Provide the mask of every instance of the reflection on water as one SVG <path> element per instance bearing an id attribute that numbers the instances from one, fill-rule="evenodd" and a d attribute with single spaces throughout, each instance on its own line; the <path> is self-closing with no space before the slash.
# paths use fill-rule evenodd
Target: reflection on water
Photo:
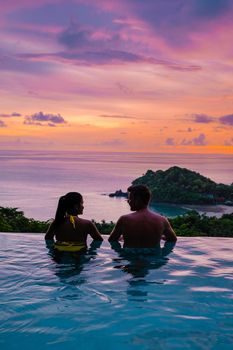
<path id="1" fill-rule="evenodd" d="M 147 281 L 146 277 L 150 271 L 158 269 L 167 263 L 169 259 L 167 257 L 172 251 L 175 246 L 176 242 L 165 242 L 164 246 L 161 249 L 160 245 L 154 248 L 122 248 L 119 242 L 111 242 L 111 247 L 118 255 L 118 257 L 113 259 L 115 269 L 119 269 L 123 272 L 128 274 L 132 276 L 132 279 L 128 279 L 127 293 L 129 300 L 139 301 L 142 302 L 146 302 L 148 298 L 147 284 L 162 284 L 166 281 L 162 280 L 152 280 Z"/>
<path id="2" fill-rule="evenodd" d="M 140 277 L 144 277 L 148 274 L 149 270 L 157 269 L 167 263 L 168 259 L 166 256 L 171 253 L 175 245 L 175 242 L 165 242 L 164 247 L 161 249 L 160 245 L 154 248 L 142 248 L 144 249 L 136 248 L 122 248 L 119 242 L 111 242 L 111 247 L 114 251 L 118 253 L 119 258 L 112 260 L 120 263 L 119 265 L 115 265 L 113 268 L 120 269 L 124 272 L 128 273 L 137 278 Z M 125 260 L 128 263 L 120 264 Z"/>
<path id="3" fill-rule="evenodd" d="M 1 265 L 0 294 L 0 345 L 2 349 L 17 350 L 19 346 L 27 350 L 32 343 L 34 350 L 72 350 L 78 347 L 79 350 L 149 350 L 158 349 L 165 350 L 176 349 L 231 350 L 233 341 L 232 276 L 233 272 L 232 261 L 232 239 L 222 238 L 179 238 L 175 248 L 166 242 L 162 248 L 158 247 L 153 250 L 123 249 L 118 244 L 110 246 L 106 240 L 99 246 L 95 243 L 91 244 L 85 253 L 79 256 L 65 255 L 57 259 L 52 248 L 45 245 L 42 235 L 0 234 L 0 261 Z"/>
<path id="4" fill-rule="evenodd" d="M 146 301 L 148 293 L 146 286 L 149 284 L 163 284 L 165 280 L 152 280 L 147 281 L 146 277 L 150 271 L 158 269 L 169 262 L 168 256 L 173 250 L 175 246 L 175 242 L 165 242 L 163 248 L 159 245 L 154 248 L 122 248 L 120 242 L 110 242 L 111 249 L 117 254 L 117 258 L 113 256 L 110 260 L 111 270 L 116 269 L 128 274 L 130 278 L 127 279 L 127 296 L 133 300 Z M 88 281 L 84 271 L 85 267 L 88 272 L 91 268 L 91 262 L 97 258 L 98 250 L 101 246 L 102 242 L 93 241 L 85 252 L 79 253 L 61 252 L 54 249 L 54 243 L 50 241 L 46 241 L 46 246 L 48 250 L 48 254 L 52 261 L 56 263 L 56 269 L 52 268 L 53 272 L 59 279 L 62 284 L 75 286 L 79 288 L 83 285 L 82 291 L 90 291 L 108 301 L 110 300 L 108 295 L 104 294 L 97 288 L 88 289 L 87 287 Z M 69 293 L 66 298 L 70 298 Z"/>
<path id="5" fill-rule="evenodd" d="M 84 251 L 80 252 L 64 252 L 54 249 L 54 241 L 45 241 L 46 247 L 48 250 L 48 254 L 51 259 L 57 264 L 55 271 L 54 269 L 55 275 L 59 278 L 62 283 L 66 283 L 74 285 L 81 284 L 86 282 L 85 278 L 79 278 L 79 276 L 83 270 L 85 265 L 95 258 L 97 254 L 97 249 L 101 247 L 102 241 L 95 241 L 91 242 L 90 246 Z"/>

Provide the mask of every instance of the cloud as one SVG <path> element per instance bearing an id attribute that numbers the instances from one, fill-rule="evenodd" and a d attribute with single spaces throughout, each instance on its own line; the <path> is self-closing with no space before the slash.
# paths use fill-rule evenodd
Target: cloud
<path id="1" fill-rule="evenodd" d="M 4 121 L 0 120 L 0 128 L 5 127 L 7 126 Z"/>
<path id="2" fill-rule="evenodd" d="M 229 115 L 226 115 L 219 118 L 220 123 L 223 124 L 233 126 L 233 114 Z"/>
<path id="3" fill-rule="evenodd" d="M 19 113 L 13 112 L 15 113 L 9 114 L 0 114 L 0 117 L 3 118 L 8 118 L 17 117 L 21 117 L 21 114 Z"/>
<path id="4" fill-rule="evenodd" d="M 184 146 L 188 145 L 192 145 L 192 140 L 189 140 L 183 139 L 181 143 L 181 145 L 185 145 Z"/>
<path id="5" fill-rule="evenodd" d="M 193 122 L 203 124 L 207 124 L 215 122 L 226 125 L 233 126 L 233 114 L 225 115 L 226 116 L 221 116 L 217 118 L 214 118 L 210 116 L 203 114 L 191 114 L 191 116 L 193 120 Z M 189 116 L 190 118 L 190 115 Z"/>
<path id="6" fill-rule="evenodd" d="M 68 27 L 63 30 L 59 33 L 57 38 L 59 43 L 65 47 L 70 50 L 75 50 L 82 51 L 83 49 L 90 50 L 99 49 L 120 48 L 122 44 L 122 39 L 121 35 L 114 30 L 114 32 L 111 27 L 107 29 L 99 27 L 98 29 L 94 27 L 96 23 L 92 23 L 92 27 L 87 27 L 76 22 L 73 19 L 68 26 Z"/>
<path id="7" fill-rule="evenodd" d="M 183 0 L 151 0 L 143 1 L 139 0 L 129 1 L 125 0 L 126 5 L 128 8 L 127 12 L 131 14 L 131 17 L 138 19 L 153 31 L 154 37 L 159 37 L 171 47 L 179 48 L 180 47 L 187 47 L 195 43 L 195 38 L 198 33 L 200 38 L 203 34 L 204 30 L 211 28 L 215 29 L 216 21 L 220 21 L 225 15 L 225 22 L 228 18 L 229 24 L 232 17 L 232 0 L 191 0 L 187 1 Z"/>
<path id="8" fill-rule="evenodd" d="M 198 134 L 200 135 L 190 140 L 183 139 L 181 143 L 181 145 L 188 146 L 186 145 L 202 146 L 206 146 L 207 144 L 206 137 L 204 133 L 200 133 L 202 134 Z"/>
<path id="9" fill-rule="evenodd" d="M 208 18 L 212 19 L 210 18 L 218 17 L 227 12 L 230 8 L 230 1 L 232 0 L 196 0 L 196 5 L 195 3 L 196 8 L 195 9 L 198 16 L 204 17 L 208 19 Z"/>
<path id="10" fill-rule="evenodd" d="M 165 144 L 171 146 L 175 145 L 174 139 L 172 138 L 167 138 L 165 142 Z"/>
<path id="11" fill-rule="evenodd" d="M 44 59 L 62 60 L 68 63 L 88 65 L 130 63 L 147 63 L 153 65 L 160 65 L 172 70 L 181 71 L 198 71 L 202 69 L 201 65 L 191 64 L 185 61 L 179 61 L 172 59 L 165 59 L 163 55 L 158 54 L 158 48 L 156 51 L 156 55 L 152 54 L 144 54 L 145 48 L 141 42 L 142 38 L 133 37 L 127 32 L 122 32 L 118 27 L 110 26 L 102 28 L 101 27 L 95 28 L 95 23 L 88 27 L 85 26 L 72 20 L 68 26 L 59 33 L 57 37 L 58 42 L 65 49 L 57 52 L 43 53 L 23 53 L 17 56 L 18 61 L 23 59 L 41 62 L 45 64 Z M 130 93 L 132 92 L 120 82 L 118 86 L 124 93 Z M 113 26 L 114 17 L 110 22 Z M 153 8 L 153 2 L 148 5 Z"/>
<path id="12" fill-rule="evenodd" d="M 90 35 L 91 37 L 91 32 L 86 30 L 81 29 L 76 23 L 72 21 L 69 26 L 58 35 L 58 41 L 65 46 L 69 48 L 71 48 L 78 47 L 78 48 L 86 46 L 91 44 Z"/>
<path id="13" fill-rule="evenodd" d="M 47 126 L 54 127 L 59 124 L 65 124 L 67 123 L 63 117 L 59 114 L 56 115 L 52 114 L 44 114 L 43 112 L 40 112 L 33 114 L 30 116 L 26 116 L 24 122 L 24 124 L 31 125 Z"/>
<path id="14" fill-rule="evenodd" d="M 190 133 L 194 131 L 195 130 L 189 127 L 185 130 L 183 129 L 179 129 L 176 131 L 182 133 L 186 132 Z"/>
<path id="15" fill-rule="evenodd" d="M 80 50 L 63 51 L 52 53 L 39 53 L 41 54 L 27 53 L 21 54 L 18 56 L 22 59 L 43 62 L 44 59 L 50 59 L 63 62 L 64 63 L 71 63 L 77 65 L 85 65 L 89 66 L 94 65 L 103 65 L 107 64 L 110 65 L 127 64 L 131 63 L 140 64 L 146 63 L 152 65 L 157 65 L 162 66 L 170 70 L 180 71 L 183 72 L 188 71 L 192 72 L 199 71 L 203 68 L 198 65 L 193 65 L 188 63 L 180 62 L 176 62 L 172 60 L 159 59 L 151 56 L 146 56 L 123 50 L 90 48 L 90 49 L 83 50 L 79 51 Z M 127 93 L 131 92 L 127 90 Z M 123 91 L 126 92 L 126 89 Z M 119 83 L 118 86 L 120 88 Z"/>
<path id="16" fill-rule="evenodd" d="M 133 93 L 133 91 L 124 84 L 120 83 L 122 82 L 117 82 L 116 85 L 118 89 L 122 92 L 127 95 L 129 95 Z"/>
<path id="17" fill-rule="evenodd" d="M 193 119 L 194 117 L 194 122 L 196 123 L 200 123 L 207 124 L 213 122 L 214 119 L 211 117 L 207 115 L 203 114 L 192 114 Z"/>
<path id="18" fill-rule="evenodd" d="M 35 74 L 40 74 L 44 73 L 44 74 L 48 73 L 51 67 L 51 66 L 50 62 L 47 62 L 42 59 L 43 55 L 38 54 L 38 55 L 37 59 L 35 54 L 34 59 L 27 59 L 27 54 L 21 53 L 23 54 L 10 54 L 8 53 L 3 55 L 0 54 L 0 70 L 3 71 L 18 72 L 22 72 L 28 74 L 30 73 Z"/>
<path id="19" fill-rule="evenodd" d="M 10 115 L 13 117 L 18 117 L 23 116 L 19 113 L 15 112 Z"/>

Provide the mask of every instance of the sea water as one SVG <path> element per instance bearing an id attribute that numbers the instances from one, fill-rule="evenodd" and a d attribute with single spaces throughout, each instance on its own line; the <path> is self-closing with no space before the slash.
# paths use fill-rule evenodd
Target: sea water
<path id="1" fill-rule="evenodd" d="M 59 196 L 71 191 L 77 191 L 82 193 L 84 197 L 84 217 L 97 220 L 116 221 L 119 216 L 129 212 L 129 208 L 125 199 L 119 198 L 109 198 L 107 194 L 119 189 L 125 191 L 134 179 L 145 174 L 148 169 L 156 171 L 160 169 L 165 170 L 175 165 L 199 172 L 217 182 L 229 184 L 233 182 L 233 155 L 207 155 L 171 154 L 125 153 L 72 152 L 48 151 L 0 151 L 0 206 L 17 207 L 25 212 L 26 216 L 41 220 L 48 220 L 54 216 Z M 175 216 L 179 214 L 183 214 L 186 210 L 182 207 L 163 204 L 159 204 L 153 209 L 168 216 Z"/>
<path id="2" fill-rule="evenodd" d="M 0 265 L 1 269 L 0 290 L 0 348 L 4 350 L 32 349 L 39 350 L 151 350 L 189 349 L 194 350 L 231 350 L 233 342 L 233 293 L 232 289 L 233 275 L 233 267 L 232 263 L 233 247 L 231 238 L 179 238 L 176 247 L 170 243 L 163 247 L 152 249 L 123 249 L 117 245 L 111 247 L 106 240 L 101 244 L 90 244 L 87 252 L 80 256 L 67 254 L 63 256 L 57 255 L 50 244 L 46 245 L 41 234 L 10 234 L 0 234 Z"/>

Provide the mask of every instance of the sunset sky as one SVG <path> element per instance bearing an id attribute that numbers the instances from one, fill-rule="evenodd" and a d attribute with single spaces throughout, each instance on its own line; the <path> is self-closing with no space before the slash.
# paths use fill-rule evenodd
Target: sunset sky
<path id="1" fill-rule="evenodd" d="M 0 0 L 0 149 L 36 149 L 163 152 L 192 153 L 233 153 L 233 1 L 229 0 L 71 0 Z"/>

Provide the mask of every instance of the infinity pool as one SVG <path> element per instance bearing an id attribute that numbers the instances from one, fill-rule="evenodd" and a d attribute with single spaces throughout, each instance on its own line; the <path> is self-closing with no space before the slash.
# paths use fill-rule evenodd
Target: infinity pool
<path id="1" fill-rule="evenodd" d="M 145 250 L 124 250 L 116 246 L 111 247 L 106 240 L 99 246 L 92 245 L 87 253 L 81 257 L 63 256 L 56 256 L 51 247 L 46 246 L 42 235 L 22 234 L 2 234 L 0 236 L 0 265 L 1 269 L 0 288 L 0 346 L 2 350 L 37 349 L 119 350 L 196 349 L 233 349 L 233 293 L 232 289 L 233 275 L 233 240 L 226 238 L 179 238 L 175 248 L 168 244 L 163 249 Z"/>

